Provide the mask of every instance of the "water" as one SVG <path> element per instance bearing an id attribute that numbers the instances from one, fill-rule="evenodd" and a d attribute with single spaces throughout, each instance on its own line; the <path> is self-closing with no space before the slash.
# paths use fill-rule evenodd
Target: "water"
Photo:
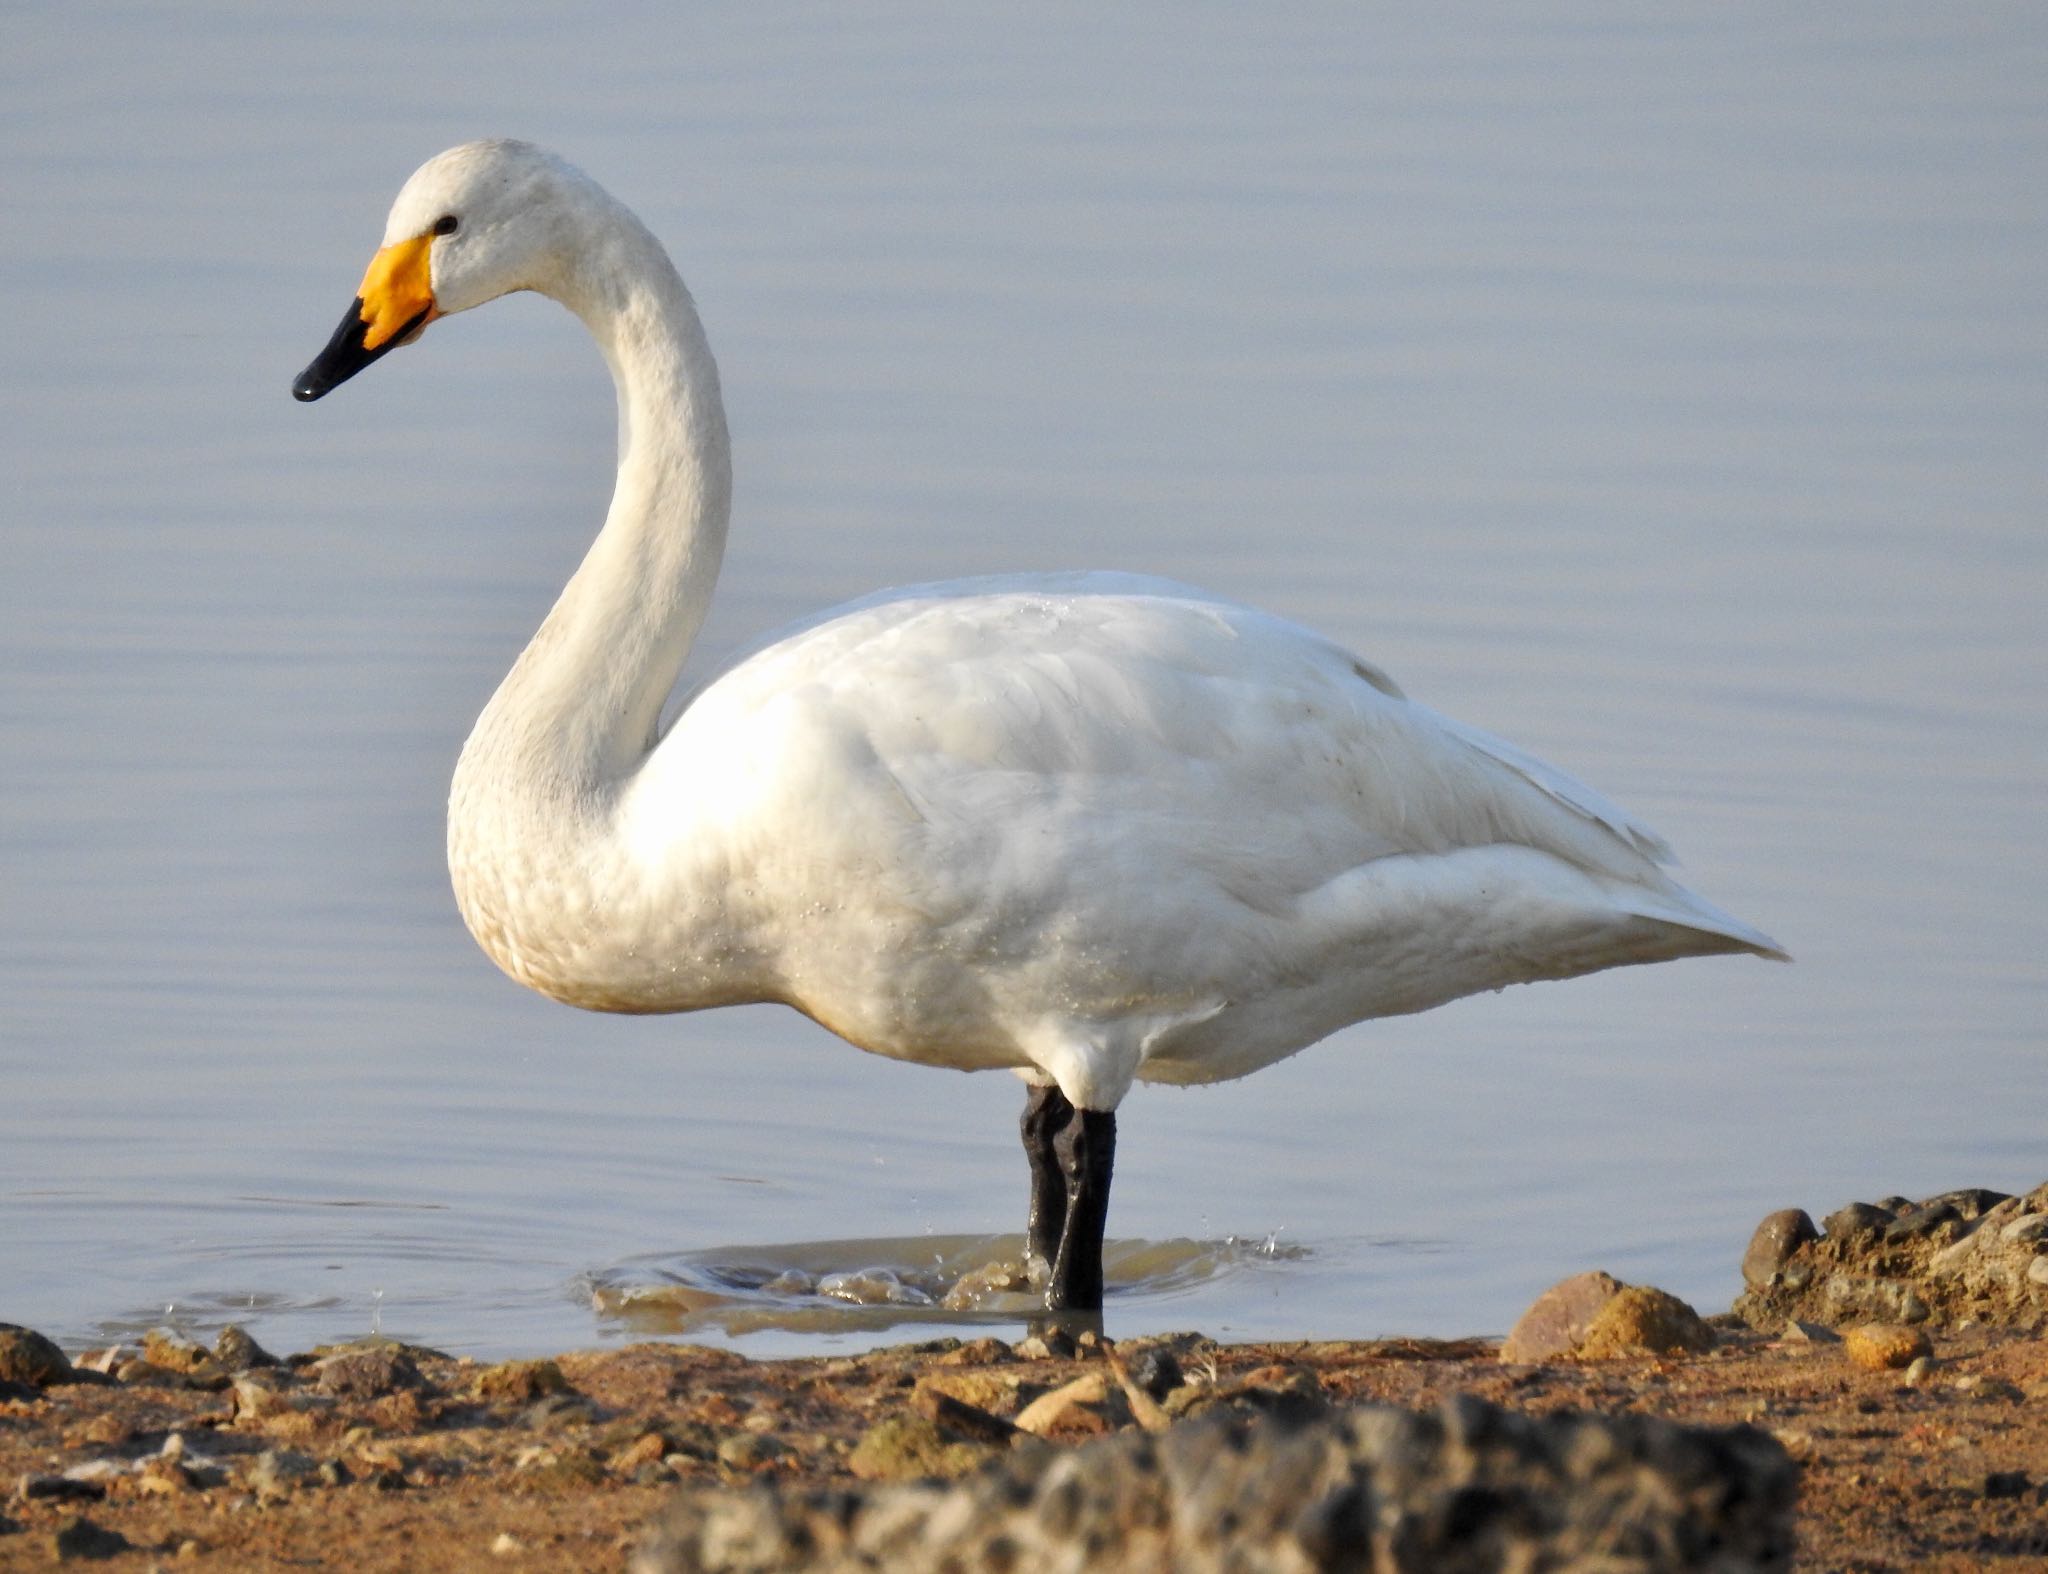
<path id="1" fill-rule="evenodd" d="M 750 1244 L 867 1241 L 897 1265 L 1022 1223 L 1016 1084 L 883 1063 L 770 1008 L 650 1021 L 584 1017 L 507 984 L 461 931 L 441 868 L 445 781 L 467 724 L 583 549 L 609 481 L 611 402 L 598 360 L 566 313 L 527 298 L 449 324 L 310 411 L 286 391 L 345 306 L 399 181 L 427 154 L 474 134 L 518 133 L 559 147 L 636 205 L 678 254 L 720 353 L 736 439 L 738 522 L 706 650 L 887 582 L 1027 567 L 1124 566 L 1214 585 L 1323 629 L 1387 666 L 1415 693 L 1577 772 L 1666 831 L 1700 890 L 1790 945 L 1798 966 L 1705 961 L 1518 991 L 1356 1029 L 1241 1084 L 1127 1102 L 1111 1233 L 1210 1252 L 1215 1272 L 1156 1275 L 1111 1306 L 1111 1325 L 1243 1336 L 1498 1332 L 1544 1284 L 1591 1265 L 1725 1306 L 1747 1229 L 1773 1206 L 2041 1179 L 2048 708 L 2040 637 L 2048 491 L 2048 24 L 2027 8 L 1568 7 L 1439 17 L 1377 9 L 827 7 L 591 14 L 512 4 L 433 13 L 375 3 L 327 10 L 124 6 L 18 9 L 3 25 L 0 409 L 0 1314 L 73 1342 L 241 1316 L 275 1346 L 382 1330 L 484 1355 L 636 1336 L 590 1306 L 591 1286 L 730 1263 Z M 761 1352 L 899 1337 L 854 1323 L 709 1333 Z M 1229 1238 L 1289 1248 L 1238 1260 Z"/>

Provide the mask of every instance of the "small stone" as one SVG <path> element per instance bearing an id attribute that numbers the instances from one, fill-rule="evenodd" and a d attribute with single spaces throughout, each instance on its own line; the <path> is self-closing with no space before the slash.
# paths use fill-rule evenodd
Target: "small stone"
<path id="1" fill-rule="evenodd" d="M 65 1440 L 73 1446 L 92 1445 L 106 1447 L 120 1447 L 131 1441 L 134 1434 L 128 1422 L 118 1415 L 108 1412 L 94 1416 Z"/>
<path id="2" fill-rule="evenodd" d="M 2048 1241 L 2048 1213 L 2023 1214 L 2002 1227 L 1999 1237 L 2002 1243 L 2009 1245 L 2025 1244 Z"/>
<path id="3" fill-rule="evenodd" d="M 488 1400 L 532 1401 L 548 1395 L 569 1392 L 570 1385 L 555 1360 L 512 1360 L 487 1367 L 478 1373 L 472 1384 L 472 1390 L 477 1397 Z"/>
<path id="4" fill-rule="evenodd" d="M 1742 1261 L 1741 1269 L 1745 1282 L 1755 1289 L 1767 1289 L 1776 1281 L 1785 1263 L 1800 1246 L 1820 1238 L 1811 1217 L 1802 1208 L 1781 1209 L 1765 1217 L 1756 1228 Z"/>
<path id="5" fill-rule="evenodd" d="M 1028 1335 L 1014 1346 L 1014 1353 L 1020 1360 L 1037 1361 L 1052 1359 L 1071 1359 L 1076 1353 L 1077 1348 L 1072 1335 L 1062 1328 L 1055 1326 Z"/>
<path id="6" fill-rule="evenodd" d="M 491 1545 L 490 1550 L 493 1556 L 500 1557 L 515 1556 L 526 1550 L 525 1544 L 509 1532 L 500 1532 Z"/>
<path id="7" fill-rule="evenodd" d="M 1622 1282 L 1603 1272 L 1593 1271 L 1569 1277 L 1542 1293 L 1519 1318 L 1503 1345 L 1499 1357 L 1506 1363 L 1541 1362 L 1572 1353 L 1601 1309 L 1624 1288 Z"/>
<path id="8" fill-rule="evenodd" d="M 1909 1368 L 1914 1360 L 1933 1354 L 1926 1333 L 1917 1327 L 1872 1323 L 1849 1329 L 1844 1336 L 1844 1351 L 1854 1363 L 1867 1369 L 1880 1371 Z"/>
<path id="9" fill-rule="evenodd" d="M 965 1402 L 936 1388 L 921 1386 L 914 1390 L 911 1399 L 912 1412 L 936 1423 L 943 1430 L 967 1439 L 1007 1445 L 1018 1429 L 1009 1422 L 978 1406 Z"/>
<path id="10" fill-rule="evenodd" d="M 242 1372 L 257 1367 L 274 1367 L 279 1365 L 277 1358 L 269 1353 L 241 1325 L 229 1324 L 221 1329 L 216 1337 L 213 1354 L 218 1364 L 228 1372 Z"/>
<path id="11" fill-rule="evenodd" d="M 932 1393 L 943 1394 L 966 1405 L 997 1415 L 1015 1409 L 1020 1382 L 1020 1372 L 1013 1367 L 990 1369 L 939 1369 L 925 1372 L 918 1379 L 912 1393 L 913 1409 L 919 1404 L 921 1395 Z"/>
<path id="12" fill-rule="evenodd" d="M 1937 1364 L 1932 1356 L 1923 1355 L 1914 1358 L 1905 1370 L 1903 1380 L 1907 1385 L 1915 1387 L 1925 1386 L 1931 1379 Z"/>
<path id="13" fill-rule="evenodd" d="M 2011 1200 L 2010 1194 L 1984 1188 L 1963 1188 L 1943 1193 L 1923 1200 L 1918 1206 L 1923 1209 L 1942 1207 L 1952 1209 L 1959 1218 L 1966 1222 L 1975 1221 L 1999 1205 Z"/>
<path id="14" fill-rule="evenodd" d="M 323 1393 L 348 1398 L 375 1398 L 401 1388 L 419 1388 L 424 1381 L 414 1360 L 401 1346 L 380 1344 L 347 1349 L 319 1360 L 314 1367 L 316 1387 Z"/>
<path id="15" fill-rule="evenodd" d="M 750 1472 L 787 1452 L 786 1447 L 774 1439 L 751 1432 L 741 1431 L 729 1435 L 718 1444 L 717 1458 L 720 1463 L 732 1469 Z"/>
<path id="16" fill-rule="evenodd" d="M 521 1412 L 518 1419 L 521 1425 L 540 1430 L 549 1430 L 591 1421 L 595 1418 L 596 1409 L 586 1397 L 572 1392 L 552 1394 L 539 1400 Z"/>
<path id="17" fill-rule="evenodd" d="M 661 1461 L 671 1450 L 669 1439 L 657 1431 L 648 1431 L 619 1452 L 610 1460 L 610 1467 L 615 1474 L 630 1475 L 644 1464 Z"/>
<path id="18" fill-rule="evenodd" d="M 211 1352 L 193 1340 L 167 1328 L 151 1329 L 144 1337 L 142 1350 L 143 1358 L 155 1366 L 194 1377 L 209 1378 L 221 1375 L 221 1366 Z"/>
<path id="19" fill-rule="evenodd" d="M 1861 1202 L 1853 1202 L 1826 1217 L 1822 1222 L 1822 1229 L 1828 1239 L 1838 1241 L 1851 1239 L 1858 1235 L 1879 1229 L 1889 1224 L 1893 1216 L 1888 1210 Z"/>
<path id="20" fill-rule="evenodd" d="M 316 1462 L 307 1455 L 293 1449 L 275 1449 L 262 1453 L 248 1471 L 247 1484 L 260 1501 L 272 1501 L 289 1496 L 296 1486 L 314 1475 Z"/>
<path id="21" fill-rule="evenodd" d="M 191 1492 L 196 1484 L 191 1473 L 178 1460 L 158 1457 L 145 1461 L 136 1477 L 138 1487 L 144 1494 L 159 1496 L 177 1496 Z"/>
<path id="22" fill-rule="evenodd" d="M 1002 1450 L 986 1444 L 948 1440 L 933 1421 L 917 1416 L 890 1416 L 870 1426 L 847 1459 L 847 1469 L 859 1479 L 873 1481 L 894 1481 L 927 1478 L 951 1479 L 966 1475 L 992 1459 L 1002 1457 Z"/>
<path id="23" fill-rule="evenodd" d="M 1938 1200 L 1932 1203 L 1910 1209 L 1896 1217 L 1883 1230 L 1885 1240 L 1892 1243 L 1931 1235 L 1942 1226 L 1961 1221 L 1961 1211 L 1950 1202 Z"/>
<path id="24" fill-rule="evenodd" d="M 0 1382 L 15 1382 L 39 1389 L 76 1380 L 75 1370 L 59 1346 L 36 1331 L 19 1325 L 0 1323 Z"/>
<path id="25" fill-rule="evenodd" d="M 1132 1381 L 1155 1400 L 1162 1400 L 1175 1389 L 1184 1385 L 1185 1377 L 1179 1362 L 1170 1348 L 1159 1344 L 1141 1350 L 1128 1361 L 1128 1368 Z"/>
<path id="26" fill-rule="evenodd" d="M 1787 1325 L 1781 1337 L 1788 1343 L 1804 1343 L 1816 1345 L 1841 1343 L 1841 1334 L 1823 1324 L 1793 1318 Z"/>
<path id="27" fill-rule="evenodd" d="M 2048 1256 L 2036 1256 L 2029 1264 L 2027 1275 L 2029 1282 L 2038 1285 L 2048 1286 Z"/>
<path id="28" fill-rule="evenodd" d="M 119 1533 L 99 1526 L 80 1515 L 69 1520 L 51 1535 L 51 1546 L 57 1562 L 106 1560 L 130 1550 L 132 1544 Z"/>
<path id="29" fill-rule="evenodd" d="M 117 1382 L 125 1386 L 141 1386 L 185 1389 L 191 1386 L 190 1380 L 184 1373 L 167 1368 L 142 1358 L 132 1358 L 121 1361 L 116 1367 L 113 1374 Z"/>

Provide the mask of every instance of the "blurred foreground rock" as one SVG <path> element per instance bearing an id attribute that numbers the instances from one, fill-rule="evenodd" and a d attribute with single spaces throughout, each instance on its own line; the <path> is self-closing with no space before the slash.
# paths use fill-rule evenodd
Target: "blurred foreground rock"
<path id="1" fill-rule="evenodd" d="M 2019 1197 L 1973 1187 L 1914 1201 L 1902 1197 L 1848 1204 L 1823 1220 L 1818 1230 L 1801 1210 L 1781 1210 L 1761 1222 L 1742 1261 L 1746 1288 L 1732 1310 L 1752 1327 L 1774 1333 L 1800 1320 L 1838 1328 L 1867 1323 L 1960 1327 L 1975 1324 L 2037 1330 L 2048 1327 L 2048 1182 Z"/>
<path id="2" fill-rule="evenodd" d="M 1306 1423 L 1207 1416 L 1154 1435 L 1125 1434 L 1067 1452 L 1033 1444 L 959 1483 L 687 1493 L 653 1525 L 633 1565 L 636 1574 L 978 1570 L 1168 1571 L 1475 1570 L 1583 1567 L 1607 1570 L 1776 1570 L 1790 1567 L 1796 1470 L 1778 1442 L 1751 1427 L 1691 1428 L 1643 1416 L 1520 1415 L 1459 1395 L 1431 1414 L 1367 1406 Z"/>

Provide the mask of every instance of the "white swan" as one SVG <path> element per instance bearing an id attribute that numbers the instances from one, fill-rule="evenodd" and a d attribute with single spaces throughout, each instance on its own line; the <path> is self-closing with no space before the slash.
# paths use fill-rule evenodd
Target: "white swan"
<path id="1" fill-rule="evenodd" d="M 293 391 L 311 401 L 440 318 L 521 289 L 550 294 L 584 320 L 617 381 L 621 457 L 611 510 L 584 562 L 479 719 L 454 773 L 448 835 L 453 885 L 470 930 L 506 973 L 554 998 L 598 1010 L 665 1013 L 747 1001 L 784 1001 L 871 1052 L 944 1067 L 1014 1069 L 1031 1085 L 1022 1127 L 1032 1172 L 1029 1247 L 1049 1264 L 1049 1307 L 1096 1308 L 1116 1108 L 1134 1080 L 1190 1084 L 1244 1076 L 1362 1018 L 1421 1010 L 1478 990 L 1702 953 L 1783 951 L 1661 874 L 1662 840 L 1603 798 L 1514 748 L 1409 701 L 1384 674 L 1314 634 L 1263 613 L 1162 580 L 1099 574 L 1001 577 L 888 591 L 785 632 L 691 695 L 663 736 L 658 719 L 710 601 L 729 521 L 729 449 L 716 369 L 694 305 L 663 248 L 631 212 L 566 162 L 522 142 L 487 140 L 441 153 L 406 182 L 355 304 Z"/>

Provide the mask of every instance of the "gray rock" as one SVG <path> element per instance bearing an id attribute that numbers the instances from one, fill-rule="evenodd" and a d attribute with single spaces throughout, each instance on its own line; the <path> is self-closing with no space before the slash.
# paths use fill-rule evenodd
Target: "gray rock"
<path id="1" fill-rule="evenodd" d="M 416 1389 L 423 1386 L 423 1378 L 411 1355 L 401 1345 L 369 1345 L 345 1350 L 322 1359 L 314 1367 L 316 1385 L 321 1392 L 341 1397 L 375 1398 L 400 1389 Z"/>
<path id="2" fill-rule="evenodd" d="M 1801 1246 L 1820 1237 L 1810 1216 L 1803 1209 L 1791 1208 L 1772 1213 L 1760 1222 L 1744 1255 L 1742 1269 L 1744 1281 L 1754 1288 L 1765 1288 L 1777 1280 L 1787 1260 Z"/>
<path id="3" fill-rule="evenodd" d="M 1940 1206 L 1952 1208 L 1960 1218 L 1966 1221 L 1975 1221 L 1999 1205 L 2011 1200 L 2010 1194 L 1982 1188 L 1964 1188 L 1940 1194 L 1925 1200 L 1917 1206 L 1923 1209 Z"/>
<path id="4" fill-rule="evenodd" d="M 240 1325 L 228 1324 L 221 1329 L 216 1337 L 213 1354 L 219 1365 L 229 1373 L 238 1373 L 261 1367 L 266 1368 L 279 1366 L 277 1358 L 268 1352 Z"/>
<path id="5" fill-rule="evenodd" d="M 1962 1221 L 1962 1213 L 1951 1203 L 1944 1200 L 1936 1200 L 1927 1204 L 1909 1209 L 1897 1215 L 1883 1230 L 1886 1241 L 1900 1241 L 1933 1234 L 1940 1226 Z"/>
<path id="6" fill-rule="evenodd" d="M 772 1570 L 933 1574 L 942 1569 L 1203 1574 L 1245 1569 L 1295 1574 L 1324 1569 L 1649 1568 L 1722 1574 L 1790 1568 L 1796 1470 L 1779 1443 L 1753 1428 L 1695 1429 L 1644 1416 L 1521 1416 L 1462 1395 L 1430 1414 L 1364 1407 L 1301 1426 L 1227 1418 L 1184 1422 L 1161 1434 L 1125 1434 L 1082 1448 L 1000 1455 L 995 1465 L 957 1483 L 687 1492 L 653 1525 L 632 1566 L 637 1574 L 736 1574 Z"/>
<path id="7" fill-rule="evenodd" d="M 1842 1240 L 1883 1228 L 1891 1223 L 1893 1216 L 1891 1211 L 1867 1203 L 1853 1202 L 1826 1217 L 1822 1222 L 1822 1230 L 1831 1239 Z"/>

